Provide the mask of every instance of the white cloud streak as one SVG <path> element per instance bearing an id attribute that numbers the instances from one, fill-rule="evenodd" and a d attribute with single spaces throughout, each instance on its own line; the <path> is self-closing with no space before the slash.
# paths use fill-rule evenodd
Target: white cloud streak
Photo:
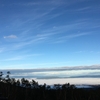
<path id="1" fill-rule="evenodd" d="M 12 57 L 6 58 L 8 59 L 0 60 L 1 61 L 12 61 L 25 60 L 27 58 L 28 59 L 30 57 L 34 57 L 44 55 L 42 54 L 31 54 L 29 55 L 24 55 Z"/>
<path id="2" fill-rule="evenodd" d="M 8 36 L 4 36 L 4 39 L 14 39 L 18 37 L 15 35 L 10 35 Z"/>

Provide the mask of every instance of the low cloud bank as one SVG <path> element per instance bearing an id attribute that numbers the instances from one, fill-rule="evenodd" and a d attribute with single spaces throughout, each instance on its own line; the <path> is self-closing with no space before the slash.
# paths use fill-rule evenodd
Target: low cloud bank
<path id="1" fill-rule="evenodd" d="M 47 68 L 40 68 L 26 69 L 0 69 L 3 71 L 9 70 L 13 71 L 17 72 L 15 71 L 19 71 L 24 72 L 22 71 L 26 72 L 24 71 L 29 72 L 34 72 L 32 71 L 37 72 L 50 71 L 59 71 L 72 70 L 100 70 L 100 65 L 93 65 L 89 66 L 69 66 L 61 67 Z"/>
<path id="2" fill-rule="evenodd" d="M 30 79 L 28 78 L 43 79 L 56 79 L 71 78 L 100 78 L 100 65 L 93 65 L 91 66 L 81 66 L 67 67 L 51 68 L 39 68 L 35 69 L 37 68 L 33 69 L 8 69 L 0 70 L 1 71 L 2 71 L 5 75 L 8 70 L 9 72 L 10 70 L 11 74 L 10 76 L 16 78 L 24 78 L 22 77 L 26 78 Z"/>

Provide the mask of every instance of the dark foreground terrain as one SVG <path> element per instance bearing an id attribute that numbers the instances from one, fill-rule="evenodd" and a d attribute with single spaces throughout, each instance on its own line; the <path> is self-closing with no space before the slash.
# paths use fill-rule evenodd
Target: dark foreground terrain
<path id="1" fill-rule="evenodd" d="M 10 78 L 8 72 L 8 76 L 5 77 L 7 78 L 4 78 L 0 77 L 0 100 L 100 100 L 100 87 L 98 86 L 91 88 L 77 88 L 73 85 L 71 85 L 68 83 L 62 85 L 58 84 L 53 84 L 55 85 L 51 87 L 45 84 L 43 85 L 39 85 L 38 82 L 37 82 L 33 80 L 29 82 L 28 80 L 23 78 L 19 81 L 20 80 L 15 80 L 14 78 Z M 2 72 L 1 75 L 2 77 Z"/>

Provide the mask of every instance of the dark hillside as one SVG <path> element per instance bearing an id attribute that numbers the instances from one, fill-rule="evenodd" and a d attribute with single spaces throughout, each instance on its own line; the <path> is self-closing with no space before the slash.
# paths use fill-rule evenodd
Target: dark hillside
<path id="1" fill-rule="evenodd" d="M 38 82 L 37 82 L 33 80 L 30 82 L 24 78 L 21 79 L 21 81 L 13 79 L 15 78 L 9 78 L 9 72 L 6 78 L 3 78 L 2 75 L 4 74 L 1 74 L 0 79 L 0 100 L 100 100 L 100 89 L 99 87 L 94 89 L 95 88 L 87 89 L 81 88 L 77 88 L 73 85 L 71 85 L 68 83 L 62 85 L 58 84 L 54 84 L 53 88 L 50 88 L 52 87 L 45 85 L 47 84 L 41 85 L 39 85 Z"/>

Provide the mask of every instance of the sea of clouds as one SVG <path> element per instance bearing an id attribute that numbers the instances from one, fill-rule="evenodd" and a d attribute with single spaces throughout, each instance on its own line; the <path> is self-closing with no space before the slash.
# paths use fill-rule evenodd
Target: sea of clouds
<path id="1" fill-rule="evenodd" d="M 93 65 L 91 66 L 78 66 L 70 67 L 72 66 L 68 67 L 48 68 L 43 68 L 27 69 L 1 69 L 0 72 L 1 70 L 4 74 L 4 78 L 6 76 L 6 72 L 9 71 L 11 72 L 10 78 L 11 77 L 18 79 L 24 78 L 29 79 L 29 80 L 34 79 L 42 84 L 44 83 L 51 84 L 61 83 L 61 84 L 69 82 L 75 84 L 99 84 L 100 82 L 100 65 Z"/>

